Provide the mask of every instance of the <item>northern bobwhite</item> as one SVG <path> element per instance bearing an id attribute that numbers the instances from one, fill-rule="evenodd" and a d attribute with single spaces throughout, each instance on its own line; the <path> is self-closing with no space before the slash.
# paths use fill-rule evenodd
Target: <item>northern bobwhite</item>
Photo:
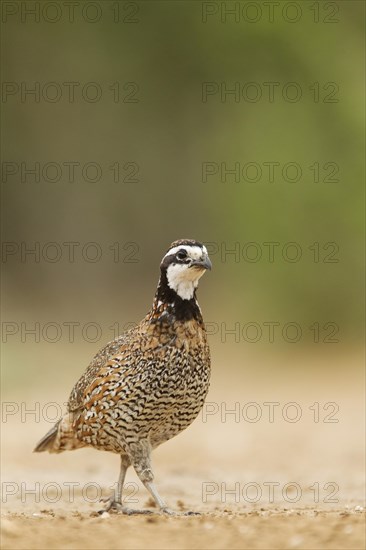
<path id="1" fill-rule="evenodd" d="M 36 446 L 35 452 L 47 451 L 56 453 L 88 446 L 117 453 L 121 456 L 121 468 L 116 491 L 108 502 L 106 510 L 114 509 L 128 514 L 136 512 L 122 506 L 122 492 L 126 471 L 131 464 L 162 512 L 171 513 L 155 487 L 151 463 L 151 451 L 189 426 L 197 416 L 202 407 L 209 388 L 210 370 L 210 353 L 201 311 L 196 299 L 196 291 L 199 279 L 211 266 L 206 247 L 199 242 L 192 240 L 179 240 L 172 243 L 160 265 L 161 274 L 151 310 L 139 324 L 106 345 L 93 359 L 86 371 L 73 388 L 68 403 L 67 412 Z"/>

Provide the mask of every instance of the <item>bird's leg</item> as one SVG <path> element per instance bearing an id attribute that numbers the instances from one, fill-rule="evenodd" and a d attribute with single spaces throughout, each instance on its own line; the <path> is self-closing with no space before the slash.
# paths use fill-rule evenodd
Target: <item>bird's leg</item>
<path id="1" fill-rule="evenodd" d="M 104 512 L 114 511 L 120 513 L 128 515 L 139 514 L 152 514 L 153 512 L 146 510 L 137 510 L 129 508 L 123 505 L 122 500 L 122 494 L 123 488 L 126 472 L 132 461 L 130 457 L 122 454 L 121 459 L 121 466 L 120 473 L 116 488 L 113 495 L 106 499 L 101 499 L 108 503 L 107 504 L 105 509 L 98 512 L 101 514 Z M 136 455 L 140 456 L 140 452 L 137 452 Z"/>
<path id="2" fill-rule="evenodd" d="M 132 445 L 130 459 L 138 476 L 155 501 L 160 510 L 160 512 L 169 515 L 195 515 L 191 512 L 186 513 L 176 512 L 167 507 L 166 503 L 159 494 L 157 489 L 153 481 L 154 477 L 151 465 L 151 447 L 148 440 L 140 440 L 139 442 Z"/>
<path id="3" fill-rule="evenodd" d="M 154 477 L 151 465 L 151 447 L 148 440 L 144 439 L 129 445 L 131 461 L 138 476 L 153 498 L 159 509 L 163 512 L 168 512 L 168 509 L 164 501 L 160 496 L 153 481 Z"/>
<path id="4" fill-rule="evenodd" d="M 124 512 L 124 508 L 122 504 L 122 494 L 124 482 L 127 470 L 131 463 L 129 459 L 125 456 L 121 456 L 121 461 L 120 472 L 118 480 L 116 490 L 115 488 L 114 494 L 106 499 L 100 499 L 107 502 L 106 508 L 98 513 L 107 512 L 113 510 L 120 511 Z"/>
<path id="5" fill-rule="evenodd" d="M 161 512 L 168 515 L 201 515 L 197 512 L 190 511 L 186 512 L 178 512 L 171 509 L 167 507 L 164 501 L 161 497 L 158 492 L 155 484 L 151 481 L 144 481 L 140 475 L 139 477 L 143 482 L 147 490 L 149 491 L 157 505 L 159 506 Z"/>

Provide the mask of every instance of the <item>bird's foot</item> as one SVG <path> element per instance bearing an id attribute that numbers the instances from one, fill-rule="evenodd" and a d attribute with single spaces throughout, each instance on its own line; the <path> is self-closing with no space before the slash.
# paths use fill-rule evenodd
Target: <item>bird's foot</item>
<path id="1" fill-rule="evenodd" d="M 161 514 L 164 514 L 170 516 L 196 516 L 202 515 L 198 512 L 189 511 L 185 512 L 177 511 L 171 509 L 167 507 L 165 507 L 160 510 Z"/>
<path id="2" fill-rule="evenodd" d="M 152 515 L 158 512 L 146 509 L 137 509 L 129 508 L 123 505 L 121 501 L 116 501 L 114 497 L 108 497 L 100 499 L 101 501 L 106 503 L 105 508 L 98 511 L 98 514 L 101 515 L 106 512 L 109 513 L 114 513 L 128 515 Z M 167 507 L 160 508 L 160 514 L 170 516 L 197 516 L 201 515 L 200 513 L 191 511 L 184 512 L 180 511 L 176 511 L 171 509 Z"/>
<path id="3" fill-rule="evenodd" d="M 140 509 L 135 509 L 124 507 L 122 513 L 128 515 L 152 515 L 156 512 L 150 510 Z"/>
<path id="4" fill-rule="evenodd" d="M 103 509 L 98 511 L 98 514 L 101 515 L 106 512 L 110 513 L 114 513 L 128 515 L 137 515 L 141 514 L 148 515 L 154 514 L 154 512 L 149 510 L 142 510 L 129 508 L 123 505 L 121 502 L 117 501 L 112 497 L 107 497 L 109 498 L 101 499 L 101 501 L 106 502 L 106 507 Z"/>
<path id="5" fill-rule="evenodd" d="M 103 498 L 99 500 L 102 502 L 106 502 L 106 505 L 104 509 L 98 511 L 98 514 L 102 515 L 103 513 L 108 512 L 122 512 L 124 507 L 121 502 L 117 501 L 112 497 L 107 497 L 109 498 Z"/>

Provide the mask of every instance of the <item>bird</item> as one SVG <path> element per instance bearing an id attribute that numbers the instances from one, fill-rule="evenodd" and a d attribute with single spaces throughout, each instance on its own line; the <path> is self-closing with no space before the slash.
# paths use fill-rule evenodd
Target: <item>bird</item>
<path id="1" fill-rule="evenodd" d="M 106 501 L 106 507 L 99 513 L 112 512 L 130 515 L 134 513 L 154 513 L 147 510 L 136 510 L 126 507 L 122 501 L 122 492 L 127 470 L 131 465 L 153 499 L 160 513 L 171 515 L 180 514 L 167 506 L 156 488 L 151 460 L 152 451 L 184 430 L 195 420 L 202 408 L 209 389 L 211 369 L 210 351 L 205 327 L 196 294 L 199 281 L 203 274 L 212 267 L 207 249 L 201 242 L 191 239 L 180 239 L 172 243 L 162 259 L 160 266 L 160 276 L 152 307 L 141 322 L 109 343 L 96 354 L 84 373 L 72 389 L 64 415 L 38 443 L 33 452 L 57 453 L 88 447 L 120 454 L 120 472 L 115 491 Z"/>

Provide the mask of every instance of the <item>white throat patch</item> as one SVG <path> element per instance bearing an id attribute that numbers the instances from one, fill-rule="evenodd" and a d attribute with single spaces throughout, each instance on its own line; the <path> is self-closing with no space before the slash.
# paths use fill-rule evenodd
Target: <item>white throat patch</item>
<path id="1" fill-rule="evenodd" d="M 183 300 L 189 300 L 193 298 L 194 292 L 198 285 L 199 280 L 205 272 L 204 268 L 200 269 L 192 267 L 191 269 L 188 265 L 175 263 L 171 265 L 167 268 L 167 279 L 169 287 L 175 291 Z M 208 250 L 204 247 L 202 248 L 198 246 L 180 245 L 168 251 L 167 256 L 177 252 L 181 249 L 185 249 L 187 252 L 189 257 L 194 260 L 200 260 L 205 252 L 206 255 Z"/>
<path id="2" fill-rule="evenodd" d="M 169 287 L 175 291 L 183 300 L 189 300 L 193 297 L 195 289 L 197 288 L 200 277 L 204 274 L 205 270 L 203 269 L 190 268 L 186 265 L 175 264 L 168 266 L 167 273 L 167 279 Z"/>

